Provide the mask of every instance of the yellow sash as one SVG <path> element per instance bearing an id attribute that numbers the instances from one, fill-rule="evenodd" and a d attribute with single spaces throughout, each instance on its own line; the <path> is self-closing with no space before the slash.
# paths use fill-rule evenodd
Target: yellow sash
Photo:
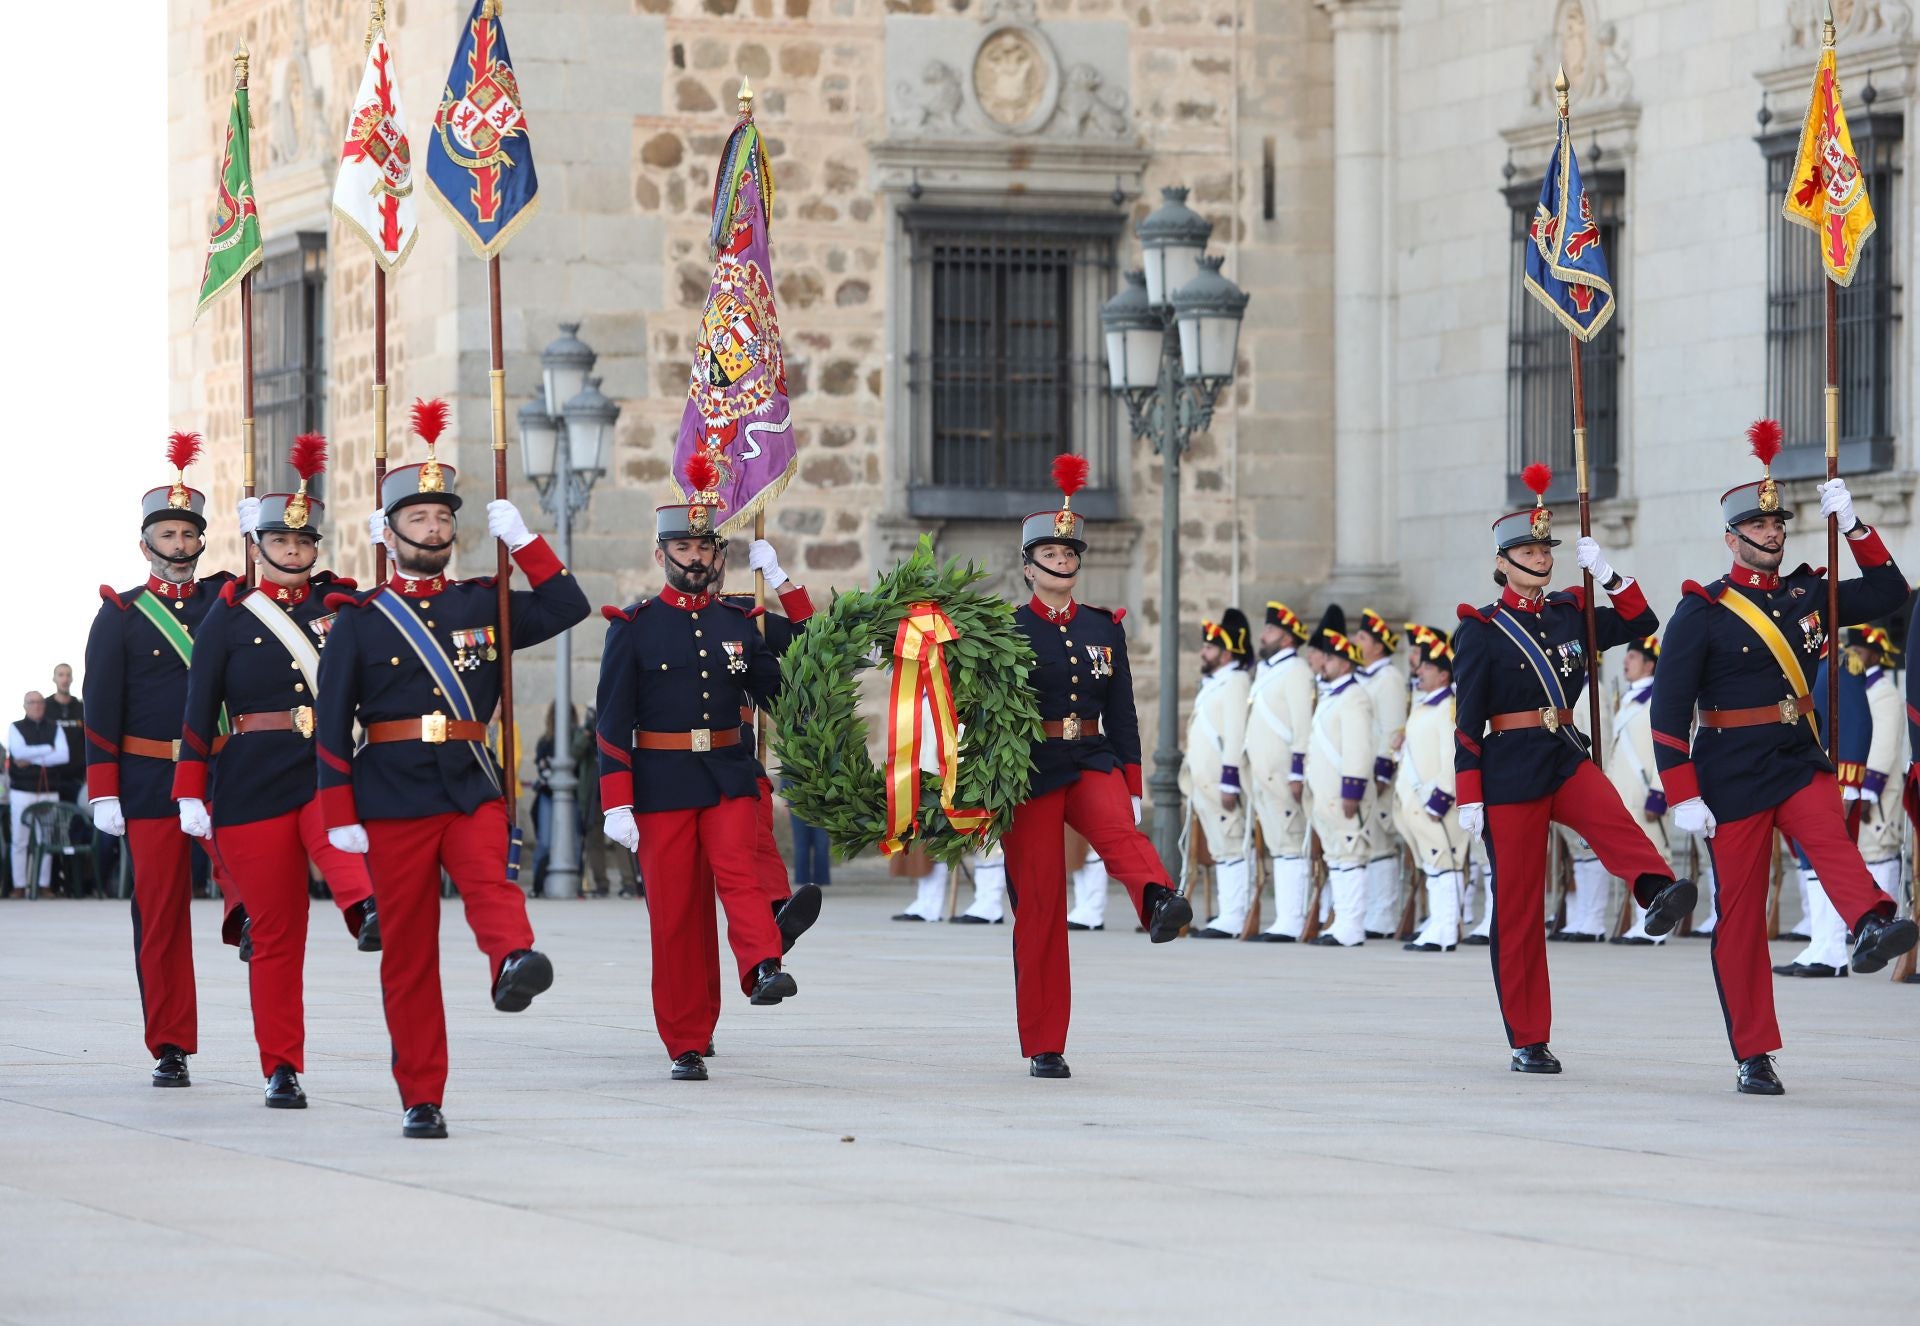
<path id="1" fill-rule="evenodd" d="M 1777 625 L 1753 602 L 1737 592 L 1730 585 L 1722 590 L 1719 602 L 1747 625 L 1761 640 L 1773 657 L 1791 691 L 1792 698 L 1811 696 L 1811 690 L 1800 661 Z M 1818 743 L 1818 718 L 1810 711 L 1805 715 Z"/>

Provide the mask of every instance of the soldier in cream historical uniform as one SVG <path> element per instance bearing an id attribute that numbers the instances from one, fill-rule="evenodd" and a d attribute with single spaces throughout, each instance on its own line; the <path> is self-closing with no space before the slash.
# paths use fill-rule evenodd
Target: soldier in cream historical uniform
<path id="1" fill-rule="evenodd" d="M 1420 933 L 1402 947 L 1417 952 L 1453 951 L 1459 939 L 1469 841 L 1455 814 L 1453 746 L 1454 730 L 1451 645 L 1444 632 L 1424 630 L 1416 640 L 1417 662 L 1415 672 L 1418 689 L 1409 710 L 1394 785 L 1393 808 L 1397 830 L 1413 851 L 1425 881 L 1428 918 Z"/>
<path id="2" fill-rule="evenodd" d="M 1351 637 L 1363 660 L 1357 675 L 1372 701 L 1375 745 L 1373 772 L 1376 793 L 1371 821 L 1366 886 L 1367 899 L 1365 926 L 1368 938 L 1387 938 L 1396 930 L 1401 904 L 1401 841 L 1396 829 L 1394 779 L 1409 711 L 1410 686 L 1407 673 L 1393 660 L 1399 636 L 1379 613 L 1369 607 L 1361 612 L 1361 624 Z"/>
<path id="3" fill-rule="evenodd" d="M 1267 942 L 1288 943 L 1298 941 L 1304 926 L 1309 888 L 1305 769 L 1316 691 L 1315 673 L 1300 652 L 1307 630 L 1287 605 L 1270 600 L 1259 642 L 1260 661 L 1253 674 L 1246 741 L 1247 787 L 1265 850 L 1271 856 L 1275 901 L 1273 922 L 1258 938 Z"/>
<path id="4" fill-rule="evenodd" d="M 1654 848 L 1678 868 L 1684 864 L 1685 838 L 1673 826 L 1656 766 L 1650 719 L 1650 703 L 1659 653 L 1658 637 L 1650 636 L 1629 644 L 1624 651 L 1623 670 L 1627 686 L 1617 699 L 1604 768 L 1626 808 L 1647 835 Z M 1667 935 L 1649 936 L 1644 927 L 1646 909 L 1635 902 L 1633 924 L 1611 942 L 1642 947 L 1666 943 Z"/>
<path id="5" fill-rule="evenodd" d="M 1249 824 L 1243 798 L 1241 777 L 1249 706 L 1251 646 L 1249 625 L 1237 608 L 1227 608 L 1219 623 L 1203 622 L 1201 655 L 1202 683 L 1193 706 L 1178 783 L 1213 862 L 1218 908 L 1216 915 L 1193 934 L 1202 938 L 1238 938 L 1251 902 Z"/>
<path id="6" fill-rule="evenodd" d="M 1338 604 L 1328 607 L 1308 646 L 1308 656 L 1324 683 L 1313 719 L 1305 769 L 1311 831 L 1318 837 L 1327 871 L 1333 915 L 1331 928 L 1314 942 L 1326 946 L 1357 946 L 1365 942 L 1366 873 L 1376 789 L 1373 775 L 1375 744 L 1372 702 L 1357 673 L 1361 661 L 1357 646 L 1344 634 L 1345 618 Z"/>
<path id="7" fill-rule="evenodd" d="M 1902 776 L 1908 761 L 1905 704 L 1892 668 L 1898 663 L 1898 651 L 1884 626 L 1866 626 L 1849 633 L 1848 653 L 1861 666 L 1872 720 L 1872 738 L 1860 793 L 1862 805 L 1858 840 L 1864 859 L 1878 886 L 1899 902 L 1906 892 L 1901 876 L 1901 859 L 1906 821 L 1902 806 Z"/>

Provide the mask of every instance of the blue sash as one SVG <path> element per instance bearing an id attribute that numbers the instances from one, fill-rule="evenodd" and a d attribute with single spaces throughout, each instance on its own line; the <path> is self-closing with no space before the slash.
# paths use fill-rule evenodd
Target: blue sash
<path id="1" fill-rule="evenodd" d="M 369 601 L 400 633 L 432 676 L 455 719 L 466 721 L 482 721 L 456 669 L 440 644 L 414 612 L 405 605 L 397 594 L 383 587 L 372 595 Z M 479 742 L 468 742 L 470 749 L 497 789 L 500 785 L 491 756 Z"/>
<path id="2" fill-rule="evenodd" d="M 1557 710 L 1567 710 L 1571 708 L 1551 662 L 1538 644 L 1521 625 L 1510 616 L 1510 610 L 1502 606 L 1496 608 L 1491 621 L 1517 648 L 1536 674 L 1553 708 Z"/>

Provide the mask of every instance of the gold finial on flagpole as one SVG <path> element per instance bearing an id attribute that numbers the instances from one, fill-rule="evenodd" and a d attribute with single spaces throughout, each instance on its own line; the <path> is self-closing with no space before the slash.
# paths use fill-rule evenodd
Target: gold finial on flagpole
<path id="1" fill-rule="evenodd" d="M 1553 85 L 1558 113 L 1561 118 L 1566 118 L 1569 114 L 1569 99 L 1570 87 L 1563 65 L 1557 68 Z"/>
<path id="2" fill-rule="evenodd" d="M 247 86 L 249 74 L 250 55 L 243 39 L 237 46 L 232 57 L 235 70 L 236 86 L 243 87 Z"/>
<path id="3" fill-rule="evenodd" d="M 383 32 L 386 19 L 386 0 L 373 0 L 363 48 L 363 56 L 369 52 L 376 32 Z"/>
<path id="4" fill-rule="evenodd" d="M 1823 18 L 1823 32 L 1822 36 L 1823 46 L 1830 48 L 1836 46 L 1836 27 L 1831 0 L 1826 0 Z"/>
<path id="5" fill-rule="evenodd" d="M 741 116 L 751 118 L 753 111 L 753 103 L 755 95 L 751 87 L 747 76 L 743 75 L 737 95 L 738 111 Z"/>

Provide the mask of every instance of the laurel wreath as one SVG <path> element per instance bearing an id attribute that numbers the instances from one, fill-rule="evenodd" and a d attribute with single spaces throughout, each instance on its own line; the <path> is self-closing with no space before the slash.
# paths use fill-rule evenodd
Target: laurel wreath
<path id="1" fill-rule="evenodd" d="M 829 609 L 812 617 L 783 658 L 784 686 L 772 710 L 778 732 L 773 742 L 791 807 L 800 819 L 826 831 L 836 857 L 845 861 L 880 842 L 886 833 L 886 779 L 867 754 L 867 724 L 858 711 L 860 673 L 889 662 L 901 618 L 916 604 L 933 602 L 950 618 L 960 637 L 944 647 L 962 733 L 955 805 L 986 810 L 992 819 L 981 835 L 958 834 L 940 809 L 938 777 L 922 773 L 920 810 L 913 840 L 936 860 L 954 864 L 998 839 L 1028 793 L 1033 745 L 1043 737 L 1040 714 L 1026 680 L 1036 658 L 1015 623 L 1013 605 L 969 588 L 989 573 L 970 563 L 936 563 L 930 539 L 923 536 L 915 553 L 870 589 L 835 595 Z"/>

